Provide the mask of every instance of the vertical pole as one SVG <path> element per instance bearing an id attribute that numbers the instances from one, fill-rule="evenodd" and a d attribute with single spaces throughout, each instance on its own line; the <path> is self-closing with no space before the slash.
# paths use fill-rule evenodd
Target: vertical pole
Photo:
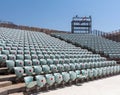
<path id="1" fill-rule="evenodd" d="M 73 30 L 74 25 L 73 27 L 73 21 L 71 21 L 71 32 L 74 33 L 74 28 Z"/>

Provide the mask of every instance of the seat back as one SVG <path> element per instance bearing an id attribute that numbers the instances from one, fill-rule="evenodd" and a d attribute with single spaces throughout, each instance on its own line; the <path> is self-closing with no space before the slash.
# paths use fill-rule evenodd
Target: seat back
<path id="1" fill-rule="evenodd" d="M 15 62 L 12 60 L 6 60 L 6 64 L 9 70 L 12 70 L 15 66 Z"/>
<path id="2" fill-rule="evenodd" d="M 35 75 L 36 74 L 41 74 L 42 72 L 42 67 L 40 66 L 34 66 Z"/>
<path id="3" fill-rule="evenodd" d="M 42 65 L 42 69 L 44 73 L 50 73 L 50 67 L 47 65 Z"/>
<path id="4" fill-rule="evenodd" d="M 46 80 L 44 76 L 42 75 L 39 75 L 35 76 L 37 83 L 38 86 L 40 87 L 44 87 L 46 83 Z"/>
<path id="5" fill-rule="evenodd" d="M 31 66 L 26 66 L 24 67 L 25 69 L 25 73 L 28 75 L 33 75 L 33 67 Z"/>
<path id="6" fill-rule="evenodd" d="M 45 77 L 46 77 L 46 81 L 49 86 L 53 85 L 55 83 L 55 79 L 53 75 L 51 74 L 46 74 Z"/>
<path id="7" fill-rule="evenodd" d="M 22 77 L 24 73 L 24 69 L 21 67 L 14 67 L 14 70 L 17 77 L 20 78 Z"/>
<path id="8" fill-rule="evenodd" d="M 59 73 L 54 73 L 55 81 L 58 85 L 59 84 L 63 81 L 62 75 Z"/>
<path id="9" fill-rule="evenodd" d="M 66 82 L 68 82 L 70 80 L 70 76 L 69 73 L 65 72 L 62 72 L 63 81 Z"/>
<path id="10" fill-rule="evenodd" d="M 72 80 L 73 81 L 77 78 L 77 74 L 73 71 L 69 71 L 71 81 Z"/>

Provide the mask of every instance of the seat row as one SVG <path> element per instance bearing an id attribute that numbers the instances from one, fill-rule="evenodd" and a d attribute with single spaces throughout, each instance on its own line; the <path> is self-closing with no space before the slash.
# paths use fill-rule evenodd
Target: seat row
<path id="1" fill-rule="evenodd" d="M 74 44 L 80 45 L 80 46 L 89 48 L 90 49 L 91 49 L 97 53 L 104 53 L 105 55 L 110 57 L 111 58 L 119 58 L 120 50 L 120 43 L 118 43 L 114 41 L 106 39 L 102 37 L 89 34 L 69 34 L 59 33 L 55 33 L 51 35 L 58 37 L 59 38 L 65 39 L 63 40 L 71 42 Z"/>
<path id="2" fill-rule="evenodd" d="M 72 58 L 72 59 L 76 58 L 80 59 L 81 58 L 93 59 L 91 58 L 95 59 L 95 58 L 99 60 L 99 59 L 102 60 L 103 58 L 103 60 L 106 58 L 91 55 L 87 54 L 80 54 L 82 55 L 78 54 L 37 54 L 39 55 L 35 54 L 30 54 L 32 55 L 28 54 L 0 54 L 0 57 L 5 56 L 7 56 L 7 60 L 8 58 L 10 61 L 13 56 L 14 60 L 17 59 L 22 59 L 20 60 L 25 59 L 41 59 L 42 58 L 47 59 L 51 58 L 49 59 L 54 59 L 54 58 L 58 59 L 62 58 L 63 59 L 68 58 Z"/>
<path id="3" fill-rule="evenodd" d="M 87 68 L 98 67 L 105 66 L 109 66 L 116 65 L 116 62 L 114 61 L 104 61 L 106 60 L 102 61 L 90 61 L 91 59 L 87 61 L 86 60 L 84 61 L 82 60 L 81 62 L 81 59 L 66 59 L 68 58 L 64 59 L 60 58 L 62 59 L 43 59 L 43 58 L 39 60 L 38 59 L 34 59 L 32 60 L 28 59 L 24 60 L 24 61 L 20 59 L 18 60 L 4 60 L 7 58 L 5 57 L 6 58 L 1 58 L 2 61 L 0 62 L 5 62 L 7 67 L 9 68 L 7 69 L 11 69 L 10 70 L 14 68 L 12 67 L 18 67 L 31 66 L 42 65 L 40 66 L 45 65 L 52 65 L 63 64 L 61 65 L 65 64 L 69 64 L 68 65 L 72 64 L 76 66 L 78 66 L 78 68 L 84 66 Z"/>
<path id="4" fill-rule="evenodd" d="M 86 80 L 102 77 L 116 74 L 120 73 L 120 66 L 110 66 L 112 67 L 108 66 L 110 67 L 95 68 L 93 69 L 79 70 L 66 72 L 56 73 L 50 74 L 40 75 L 36 75 L 35 78 L 35 80 L 33 76 L 28 76 L 24 77 L 24 80 L 26 84 L 26 87 L 29 89 L 37 85 L 38 89 L 42 88 L 46 86 L 48 90 L 48 87 L 53 86 L 57 87 L 55 86 L 61 84 L 63 85 L 67 83 L 71 83 L 70 84 L 74 81 L 77 83 L 80 80 L 84 80 L 88 79 Z"/>
<path id="5" fill-rule="evenodd" d="M 50 51 L 49 49 L 49 51 L 36 49 L 37 50 L 31 49 L 33 50 L 14 50 L 2 49 L 0 46 L 0 50 L 1 52 L 0 53 L 3 54 L 92 54 L 90 52 L 86 52 L 72 51 L 66 51 L 60 50 L 62 51 L 58 50 L 60 51 L 54 50 Z"/>
<path id="6" fill-rule="evenodd" d="M 24 76 L 24 74 L 28 75 L 41 74 L 55 73 L 56 71 L 56 73 L 59 72 L 65 72 L 66 71 L 67 72 L 73 70 L 71 71 L 86 69 L 100 68 L 104 67 L 108 68 L 106 67 L 116 66 L 116 64 L 112 63 L 113 64 L 109 63 L 108 64 L 102 63 L 97 63 L 99 64 L 93 63 L 72 63 L 68 64 L 59 64 L 55 65 L 53 64 L 49 65 L 45 65 L 44 63 L 44 65 L 40 65 L 30 66 L 29 64 L 26 66 L 20 66 L 20 65 L 17 67 L 13 67 L 12 66 L 8 68 L 12 69 L 11 68 L 13 69 L 14 68 L 14 69 L 16 76 L 20 78 L 20 77 Z"/>

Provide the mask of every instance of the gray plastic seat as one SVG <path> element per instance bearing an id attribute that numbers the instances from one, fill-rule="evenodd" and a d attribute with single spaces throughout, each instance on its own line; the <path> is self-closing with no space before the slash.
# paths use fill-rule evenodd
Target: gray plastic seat
<path id="1" fill-rule="evenodd" d="M 102 68 L 99 68 L 99 76 L 101 77 L 103 74 Z"/>
<path id="2" fill-rule="evenodd" d="M 9 54 L 8 57 L 9 60 L 16 60 L 16 56 L 13 54 Z"/>
<path id="3" fill-rule="evenodd" d="M 93 72 L 91 75 L 91 69 L 87 69 L 88 77 L 88 78 L 92 78 Z"/>
<path id="4" fill-rule="evenodd" d="M 61 64 L 57 64 L 57 68 L 58 72 L 63 72 L 64 70 L 64 66 Z"/>
<path id="5" fill-rule="evenodd" d="M 80 63 L 75 63 L 75 66 L 76 70 L 80 70 L 81 68 L 81 67 Z"/>
<path id="6" fill-rule="evenodd" d="M 43 51 L 38 50 L 36 52 L 38 55 L 43 53 L 41 52 Z"/>
<path id="7" fill-rule="evenodd" d="M 65 83 L 69 82 L 70 78 L 70 77 L 69 73 L 65 72 L 60 73 L 62 74 L 63 80 Z"/>
<path id="8" fill-rule="evenodd" d="M 30 54 L 36 54 L 36 51 L 32 49 L 31 48 Z"/>
<path id="9" fill-rule="evenodd" d="M 44 58 L 47 59 L 49 59 L 50 58 L 49 54 L 44 54 Z"/>
<path id="10" fill-rule="evenodd" d="M 42 54 L 38 54 L 38 58 L 39 60 L 44 58 L 44 55 Z"/>
<path id="11" fill-rule="evenodd" d="M 108 67 L 110 66 L 106 67 L 106 75 L 110 75 L 110 67 Z"/>
<path id="12" fill-rule="evenodd" d="M 45 86 L 46 82 L 46 80 L 44 76 L 42 75 L 39 75 L 35 76 L 37 84 L 37 86 L 41 88 Z"/>
<path id="13" fill-rule="evenodd" d="M 24 67 L 24 61 L 22 60 L 15 60 L 16 67 Z"/>
<path id="14" fill-rule="evenodd" d="M 30 60 L 24 60 L 25 67 L 26 66 L 32 66 L 32 61 Z"/>
<path id="15" fill-rule="evenodd" d="M 70 62 L 70 60 L 66 58 L 65 57 L 64 62 L 65 64 L 69 64 Z"/>
<path id="16" fill-rule="evenodd" d="M 59 59 L 59 64 L 64 64 L 64 59 L 60 58 Z"/>
<path id="17" fill-rule="evenodd" d="M 63 64 L 64 68 L 64 71 L 70 71 L 70 65 L 68 64 Z"/>
<path id="18" fill-rule="evenodd" d="M 0 51 L 1 51 L 5 48 L 3 46 L 0 46 Z"/>
<path id="19" fill-rule="evenodd" d="M 60 58 L 64 59 L 66 57 L 64 56 L 66 55 L 62 54 L 61 53 Z"/>
<path id="20" fill-rule="evenodd" d="M 96 79 L 98 76 L 98 71 L 96 69 L 92 69 L 93 71 L 93 75 Z"/>
<path id="21" fill-rule="evenodd" d="M 62 75 L 59 73 L 54 73 L 55 81 L 57 84 L 61 84 L 61 83 L 63 80 Z"/>
<path id="22" fill-rule="evenodd" d="M 23 47 L 18 47 L 18 50 L 24 50 Z"/>
<path id="23" fill-rule="evenodd" d="M 42 69 L 44 73 L 50 73 L 51 71 L 50 72 L 50 67 L 47 65 L 42 65 Z"/>
<path id="24" fill-rule="evenodd" d="M 103 76 L 106 76 L 106 69 L 104 67 L 102 68 Z"/>
<path id="25" fill-rule="evenodd" d="M 80 63 L 80 67 L 81 69 L 85 69 L 85 63 Z"/>
<path id="26" fill-rule="evenodd" d="M 76 72 L 76 78 L 80 80 L 86 78 L 81 74 L 83 73 L 79 70 L 74 71 Z"/>
<path id="27" fill-rule="evenodd" d="M 68 54 L 65 54 L 65 58 L 70 58 Z"/>
<path id="28" fill-rule="evenodd" d="M 24 77 L 25 84 L 27 88 L 31 88 L 35 87 L 37 83 L 35 82 L 37 81 L 33 81 L 33 76 L 26 76 L 28 77 Z"/>
<path id="29" fill-rule="evenodd" d="M 53 64 L 49 66 L 51 67 L 50 68 L 51 72 L 56 73 L 54 72 L 58 72 L 57 67 L 57 66 Z"/>
<path id="30" fill-rule="evenodd" d="M 59 54 L 55 54 L 55 58 L 58 59 L 60 58 L 60 55 Z"/>
<path id="31" fill-rule="evenodd" d="M 6 64 L 9 70 L 12 70 L 15 66 L 15 62 L 12 60 L 6 60 Z"/>
<path id="32" fill-rule="evenodd" d="M 23 55 L 24 54 L 23 50 L 17 50 L 17 54 L 22 54 Z"/>
<path id="33" fill-rule="evenodd" d="M 25 69 L 25 73 L 28 75 L 33 75 L 33 67 L 31 66 L 25 66 L 24 69 Z"/>
<path id="34" fill-rule="evenodd" d="M 73 71 L 69 71 L 70 76 L 70 80 L 73 81 L 75 81 L 77 77 L 77 74 Z"/>
<path id="35" fill-rule="evenodd" d="M 42 65 L 46 65 L 47 63 L 48 62 L 44 59 L 40 59 L 40 64 Z"/>
<path id="36" fill-rule="evenodd" d="M 50 59 L 54 59 L 55 57 L 55 55 L 54 54 L 50 54 Z"/>
<path id="37" fill-rule="evenodd" d="M 117 69 L 115 65 L 113 68 L 114 70 L 114 74 L 118 73 L 117 72 Z M 106 69 L 105 67 L 104 69 Z"/>
<path id="38" fill-rule="evenodd" d="M 70 63 L 74 63 L 75 61 L 75 59 L 71 58 L 70 59 Z"/>
<path id="39" fill-rule="evenodd" d="M 46 74 L 45 77 L 46 77 L 46 81 L 49 86 L 51 86 L 55 83 L 55 79 L 53 75 L 51 74 Z"/>
<path id="40" fill-rule="evenodd" d="M 43 73 L 42 68 L 41 66 L 34 66 L 34 70 L 35 74 L 39 75 L 39 74 Z"/>
<path id="41" fill-rule="evenodd" d="M 85 80 L 86 79 L 88 78 L 88 74 L 87 70 L 83 70 L 85 69 L 81 70 L 82 76 Z"/>
<path id="42" fill-rule="evenodd" d="M 8 55 L 9 54 L 9 50 L 2 50 L 1 53 L 2 54 Z"/>
<path id="43" fill-rule="evenodd" d="M 3 54 L 0 54 L 0 61 L 1 63 L 5 63 L 5 62 L 7 59 L 7 55 Z"/>
<path id="44" fill-rule="evenodd" d="M 43 54 L 47 54 L 47 50 L 46 52 L 44 47 L 43 51 L 41 48 Z"/>
<path id="45" fill-rule="evenodd" d="M 110 67 L 111 75 L 112 75 L 114 71 L 113 68 L 113 66 Z"/>
<path id="46" fill-rule="evenodd" d="M 25 44 L 24 49 L 24 51 L 29 51 L 30 47 L 29 49 L 28 45 Z"/>
<path id="47" fill-rule="evenodd" d="M 17 53 L 17 51 L 15 50 L 10 50 L 10 54 L 12 54 L 16 55 Z"/>
<path id="48" fill-rule="evenodd" d="M 31 59 L 38 59 L 38 56 L 36 54 L 32 54 L 31 57 Z"/>
<path id="49" fill-rule="evenodd" d="M 30 55 L 30 51 L 28 50 L 24 50 L 24 54 L 26 54 Z"/>
<path id="50" fill-rule="evenodd" d="M 20 78 L 22 77 L 24 73 L 24 69 L 21 67 L 14 67 L 14 70 L 17 77 Z"/>
<path id="51" fill-rule="evenodd" d="M 40 65 L 40 61 L 37 59 L 33 59 L 32 62 L 33 66 Z"/>
<path id="52" fill-rule="evenodd" d="M 74 63 L 70 63 L 69 66 L 70 64 L 70 69 L 72 70 L 76 70 L 75 65 Z"/>
<path id="53" fill-rule="evenodd" d="M 117 69 L 117 73 L 119 73 L 120 71 L 120 66 L 118 64 L 116 68 Z"/>
<path id="54" fill-rule="evenodd" d="M 51 59 L 47 59 L 47 64 L 49 65 L 53 64 L 53 60 Z"/>
<path id="55" fill-rule="evenodd" d="M 12 45 L 11 50 L 17 50 L 17 47 L 13 47 Z"/>
<path id="56" fill-rule="evenodd" d="M 28 59 L 31 60 L 31 55 L 29 54 L 25 54 L 24 57 L 24 59 Z"/>
<path id="57" fill-rule="evenodd" d="M 57 59 L 53 59 L 53 64 L 59 64 L 59 60 Z"/>
<path id="58" fill-rule="evenodd" d="M 17 60 L 24 60 L 24 58 L 23 54 L 17 54 L 16 57 Z"/>

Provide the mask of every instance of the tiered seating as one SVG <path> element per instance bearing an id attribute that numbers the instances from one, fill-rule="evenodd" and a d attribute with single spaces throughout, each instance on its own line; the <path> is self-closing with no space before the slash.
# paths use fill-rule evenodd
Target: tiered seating
<path id="1" fill-rule="evenodd" d="M 62 84 L 63 86 L 68 83 L 70 84 L 74 82 L 79 82 L 79 80 L 87 80 L 101 77 L 110 75 L 117 74 L 120 72 L 120 66 L 116 65 L 116 61 L 107 61 L 106 58 L 102 57 L 98 54 L 94 54 L 85 49 L 81 49 L 80 47 L 75 47 L 74 45 L 66 43 L 65 41 L 62 41 L 56 38 L 55 38 L 43 33 L 35 32 L 21 30 L 2 28 L 0 28 L 1 33 L 0 34 L 0 40 L 1 52 L 0 57 L 1 65 L 6 65 L 11 72 L 13 69 L 18 79 L 24 78 L 25 83 L 28 91 L 29 89 L 37 86 L 37 90 L 38 90 L 43 87 L 46 87 L 48 90 L 50 86 L 55 86 Z"/>
<path id="2" fill-rule="evenodd" d="M 90 49 L 91 49 L 97 53 L 103 53 L 107 56 L 108 56 L 112 59 L 116 58 L 114 59 L 120 58 L 120 43 L 110 40 L 106 39 L 102 37 L 88 34 L 64 34 L 60 33 L 58 34 L 53 34 L 54 36 L 59 37 L 67 41 L 69 41 L 75 44 L 78 44 L 84 47 L 86 47 Z"/>

